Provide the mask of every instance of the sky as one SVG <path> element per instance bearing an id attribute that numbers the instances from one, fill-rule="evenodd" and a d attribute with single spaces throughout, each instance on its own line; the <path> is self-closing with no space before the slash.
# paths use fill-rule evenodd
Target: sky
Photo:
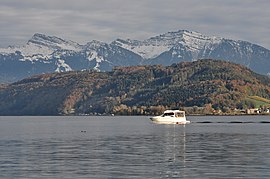
<path id="1" fill-rule="evenodd" d="M 42 33 L 47 35 L 54 36 L 84 44 L 93 40 L 97 40 L 109 43 L 117 38 L 142 40 L 171 31 L 186 30 L 195 31 L 210 36 L 222 37 L 231 39 L 248 41 L 270 49 L 270 0 L 0 0 L 0 47 L 6 47 L 10 45 L 23 45 L 36 33 Z"/>

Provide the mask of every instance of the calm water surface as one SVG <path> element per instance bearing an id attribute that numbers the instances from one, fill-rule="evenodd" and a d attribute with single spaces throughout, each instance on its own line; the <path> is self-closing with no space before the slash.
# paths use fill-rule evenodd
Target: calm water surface
<path id="1" fill-rule="evenodd" d="M 0 117 L 0 178 L 99 178 L 195 178 L 270 178 L 270 116 L 206 117 L 194 116 L 187 118 L 193 122 L 188 125 L 162 125 L 151 123 L 148 117 L 88 117 Z"/>

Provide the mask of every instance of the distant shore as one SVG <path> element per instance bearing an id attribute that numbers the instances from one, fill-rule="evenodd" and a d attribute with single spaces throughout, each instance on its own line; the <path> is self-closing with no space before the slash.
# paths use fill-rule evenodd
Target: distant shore
<path id="1" fill-rule="evenodd" d="M 266 115 L 270 115 L 270 113 L 253 114 L 244 114 L 234 113 L 236 114 L 230 113 L 224 113 L 220 114 L 185 114 L 188 116 L 257 116 Z"/>

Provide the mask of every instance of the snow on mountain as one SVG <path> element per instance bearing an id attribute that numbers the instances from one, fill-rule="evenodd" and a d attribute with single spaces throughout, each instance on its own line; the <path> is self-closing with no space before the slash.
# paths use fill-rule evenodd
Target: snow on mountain
<path id="1" fill-rule="evenodd" d="M 15 81 L 35 74 L 67 71 L 76 70 L 94 69 L 98 71 L 107 71 L 113 69 L 114 66 L 129 66 L 149 64 L 157 64 L 168 65 L 182 61 L 193 61 L 199 59 L 209 58 L 229 61 L 244 65 L 261 74 L 269 74 L 270 64 L 270 50 L 264 48 L 258 45 L 243 41 L 226 39 L 217 37 L 211 37 L 195 32 L 184 30 L 166 33 L 143 40 L 128 40 L 117 39 L 109 44 L 94 40 L 84 45 L 81 45 L 75 42 L 66 40 L 53 36 L 49 36 L 37 33 L 23 46 L 17 47 L 0 48 L 0 82 Z"/>
<path id="2" fill-rule="evenodd" d="M 171 47 L 171 46 L 164 44 L 159 44 L 158 41 L 150 43 L 143 41 L 131 40 L 129 39 L 125 41 L 125 40 L 118 39 L 111 44 L 113 44 L 119 46 L 123 48 L 131 51 L 141 56 L 143 57 L 141 58 L 147 59 L 154 58 L 161 54 L 163 52 L 168 51 Z"/>
<path id="3" fill-rule="evenodd" d="M 90 41 L 92 42 L 88 42 L 85 46 L 84 44 L 84 49 L 89 49 L 96 50 L 102 47 L 108 46 L 108 44 L 106 43 L 95 40 Z"/>
<path id="4" fill-rule="evenodd" d="M 109 64 L 110 62 L 106 60 L 105 61 L 102 55 L 100 55 L 95 51 L 87 51 L 86 54 L 87 54 L 87 58 L 89 61 L 93 61 L 95 62 L 95 66 L 93 68 L 94 70 L 99 71 L 100 71 L 100 63 L 104 61 L 108 62 Z"/>
<path id="5" fill-rule="evenodd" d="M 178 43 L 180 43 L 185 46 L 192 52 L 192 56 L 194 60 L 197 59 L 199 54 L 201 50 L 210 46 L 213 46 L 214 44 L 218 44 L 220 43 L 222 39 L 217 37 L 211 37 L 205 36 L 199 33 L 195 32 L 191 32 L 185 31 L 183 34 L 183 39 Z"/>
<path id="6" fill-rule="evenodd" d="M 57 67 L 55 71 L 56 72 L 61 72 L 72 71 L 72 70 L 68 64 L 67 65 L 63 59 L 59 59 L 59 61 L 58 59 L 56 63 Z"/>
<path id="7" fill-rule="evenodd" d="M 60 38 L 52 36 L 48 36 L 41 34 L 36 33 L 38 34 L 34 34 L 32 38 L 27 42 L 27 44 L 21 47 L 16 47 L 0 48 L 0 53 L 5 54 L 9 54 L 19 52 L 23 57 L 21 61 L 25 60 L 29 60 L 31 61 L 35 60 L 40 59 L 46 60 L 51 58 L 51 54 L 57 50 L 65 50 L 80 51 L 82 48 L 82 46 L 74 42 L 70 41 L 66 41 Z"/>
<path id="8" fill-rule="evenodd" d="M 157 64 L 168 65 L 182 61 L 193 61 L 198 59 L 202 59 L 209 58 L 229 61 L 240 64 L 244 65 L 259 73 L 264 74 L 268 74 L 270 67 L 270 51 L 258 45 L 253 44 L 245 41 L 228 39 L 216 37 L 211 37 L 203 35 L 199 33 L 185 30 L 181 30 L 174 32 L 170 32 L 141 41 L 135 40 L 124 40 L 118 39 L 111 44 L 113 44 L 126 49 L 135 53 L 139 55 L 144 59 L 143 64 Z"/>
<path id="9" fill-rule="evenodd" d="M 53 36 L 45 36 L 47 35 L 36 33 L 38 34 L 34 34 L 34 36 L 29 40 L 27 44 L 33 44 L 37 46 L 42 48 L 43 47 L 47 47 L 50 49 L 58 49 L 67 50 L 78 51 L 82 50 L 82 46 L 75 42 L 71 41 L 67 41 L 57 37 Z"/>
<path id="10" fill-rule="evenodd" d="M 21 55 L 27 57 L 29 61 L 30 59 L 30 57 L 38 54 L 43 56 L 44 57 L 49 55 L 54 52 L 54 50 L 48 47 L 44 46 L 39 46 L 33 43 L 27 43 L 27 44 L 21 47 L 16 47 L 0 48 L 0 53 L 8 55 L 6 54 L 9 54 L 19 52 L 20 52 Z"/>
<path id="11" fill-rule="evenodd" d="M 140 55 L 145 59 L 149 59 L 158 57 L 161 54 L 169 50 L 176 45 L 181 44 L 185 46 L 186 46 L 186 48 L 192 52 L 194 59 L 196 59 L 200 50 L 202 50 L 206 45 L 215 43 L 219 43 L 221 40 L 221 38 L 205 36 L 199 33 L 183 30 L 179 30 L 181 31 L 173 32 L 169 32 L 158 36 L 152 37 L 146 40 L 141 41 L 135 40 L 129 40 L 131 39 L 125 40 L 118 39 L 112 43 L 121 47 L 129 50 L 135 53 Z"/>
<path id="12" fill-rule="evenodd" d="M 85 45 L 84 48 L 86 55 L 86 59 L 91 62 L 95 64 L 94 65 L 93 69 L 97 71 L 101 71 L 100 70 L 101 63 L 106 63 L 111 64 L 111 62 L 106 58 L 109 56 L 108 54 L 111 49 L 109 45 L 105 43 L 99 41 L 93 40 Z"/>

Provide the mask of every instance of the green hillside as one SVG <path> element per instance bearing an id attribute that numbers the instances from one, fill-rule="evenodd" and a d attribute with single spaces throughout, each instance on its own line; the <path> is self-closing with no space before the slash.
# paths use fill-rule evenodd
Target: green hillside
<path id="1" fill-rule="evenodd" d="M 270 107 L 270 100 L 268 99 L 257 96 L 248 96 L 246 99 L 247 101 L 253 103 L 255 108 L 258 108 L 263 106 L 268 107 Z"/>
<path id="2" fill-rule="evenodd" d="M 0 88 L 0 115 L 49 115 L 90 114 L 104 113 L 109 114 L 113 113 L 118 114 L 144 114 L 157 113 L 167 108 L 202 107 L 206 109 L 205 113 L 211 113 L 212 110 L 221 110 L 225 112 L 235 108 L 242 109 L 253 107 L 259 103 L 260 99 L 251 96 L 259 96 L 263 99 L 270 99 L 270 78 L 255 73 L 245 67 L 235 64 L 227 62 L 215 60 L 199 60 L 195 62 L 184 62 L 172 65 L 167 67 L 159 65 L 150 66 L 115 67 L 113 71 L 109 72 L 99 72 L 91 71 L 60 73 L 46 74 L 32 77 Z"/>

